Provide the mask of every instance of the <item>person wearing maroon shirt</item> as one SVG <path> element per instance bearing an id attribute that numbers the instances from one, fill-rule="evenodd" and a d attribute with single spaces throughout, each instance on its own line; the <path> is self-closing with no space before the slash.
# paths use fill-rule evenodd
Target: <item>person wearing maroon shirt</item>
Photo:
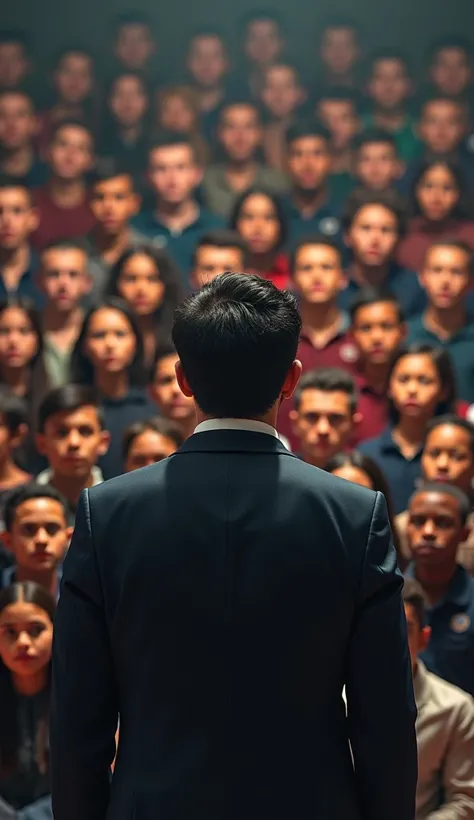
<path id="1" fill-rule="evenodd" d="M 389 404 L 387 396 L 387 385 L 391 359 L 406 334 L 406 328 L 400 305 L 393 294 L 389 290 L 382 287 L 368 287 L 360 290 L 350 308 L 351 326 L 351 333 L 359 352 L 356 382 L 359 393 L 358 410 L 362 416 L 350 442 L 355 446 L 367 439 L 378 436 L 387 426 L 389 419 Z"/>
<path id="2" fill-rule="evenodd" d="M 89 129 L 82 123 L 71 120 L 60 123 L 54 130 L 49 150 L 50 179 L 46 186 L 35 191 L 35 204 L 40 214 L 40 223 L 32 238 L 32 242 L 37 249 L 41 249 L 52 242 L 62 239 L 84 236 L 94 227 L 95 219 L 89 207 L 86 179 L 86 174 L 92 169 L 94 150 L 93 137 Z"/>

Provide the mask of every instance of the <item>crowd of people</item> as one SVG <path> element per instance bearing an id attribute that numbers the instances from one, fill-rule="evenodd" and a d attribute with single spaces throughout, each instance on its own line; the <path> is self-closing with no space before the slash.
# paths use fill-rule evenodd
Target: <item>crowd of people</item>
<path id="1" fill-rule="evenodd" d="M 195 429 L 193 402 L 178 389 L 171 332 L 174 310 L 184 296 L 228 270 L 251 272 L 297 293 L 303 327 L 298 354 L 304 372 L 294 398 L 281 406 L 278 432 L 291 451 L 317 467 L 385 494 L 402 572 L 406 572 L 405 603 L 418 709 L 419 769 L 417 820 L 474 819 L 474 358 L 474 52 L 463 36 L 447 36 L 432 45 L 422 78 L 413 76 L 408 57 L 399 48 L 381 49 L 364 59 L 358 26 L 345 19 L 329 20 L 321 33 L 318 76 L 304 79 L 285 55 L 285 26 L 276 14 L 262 10 L 244 20 L 241 68 L 232 72 L 224 37 L 209 24 L 190 37 L 185 65 L 174 84 L 163 84 L 156 66 L 156 35 L 145 15 L 130 13 L 116 19 L 108 70 L 81 44 L 61 49 L 49 78 L 35 71 L 27 42 L 21 31 L 0 31 L 0 521 L 3 545 L 0 562 L 0 818 L 36 819 L 51 816 L 48 779 L 48 723 L 51 643 L 63 561 L 73 529 L 76 506 L 83 488 L 171 456 Z"/>

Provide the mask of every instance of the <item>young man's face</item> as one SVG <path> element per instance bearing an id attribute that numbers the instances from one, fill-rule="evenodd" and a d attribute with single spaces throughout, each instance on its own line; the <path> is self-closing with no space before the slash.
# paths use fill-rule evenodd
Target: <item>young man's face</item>
<path id="1" fill-rule="evenodd" d="M 456 425 L 447 422 L 437 426 L 427 435 L 422 456 L 422 471 L 424 479 L 429 482 L 437 481 L 452 484 L 460 489 L 470 497 L 472 493 L 472 483 L 474 476 L 474 455 L 470 436 L 468 431 Z"/>
<path id="2" fill-rule="evenodd" d="M 30 145 L 37 129 L 37 125 L 32 103 L 29 97 L 21 93 L 15 93 L 11 92 L 0 97 L 0 146 L 8 152 L 14 151 L 24 147 Z"/>
<path id="3" fill-rule="evenodd" d="M 228 107 L 223 111 L 219 128 L 219 139 L 228 158 L 235 162 L 245 162 L 253 159 L 262 139 L 262 135 L 258 112 L 256 108 L 249 104 L 241 104 Z"/>
<path id="4" fill-rule="evenodd" d="M 93 84 L 93 68 L 91 56 L 81 52 L 71 52 L 63 57 L 55 73 L 54 79 L 57 90 L 61 99 L 69 104 L 76 105 L 83 102 L 86 97 L 92 92 Z"/>
<path id="5" fill-rule="evenodd" d="M 84 297 L 92 289 L 92 282 L 88 273 L 86 253 L 80 249 L 72 248 L 52 248 L 44 251 L 41 256 L 40 282 L 42 291 L 46 295 L 47 303 L 53 305 L 59 313 L 69 313 L 80 305 Z"/>
<path id="6" fill-rule="evenodd" d="M 461 105 L 455 101 L 441 100 L 428 103 L 424 106 L 419 125 L 420 137 L 430 151 L 436 154 L 446 154 L 457 150 L 466 133 L 466 119 Z"/>
<path id="7" fill-rule="evenodd" d="M 138 76 L 129 76 L 125 75 L 120 77 L 115 82 L 109 100 L 110 109 L 115 118 L 120 125 L 127 128 L 140 124 L 147 111 L 149 101 L 143 85 Z"/>
<path id="8" fill-rule="evenodd" d="M 64 557 L 72 532 L 72 527 L 68 527 L 64 509 L 61 503 L 53 499 L 45 497 L 26 500 L 18 506 L 15 512 L 11 532 L 4 534 L 5 539 L 10 549 L 14 552 L 16 563 L 22 570 L 34 573 L 53 571 Z"/>
<path id="9" fill-rule="evenodd" d="M 189 49 L 187 63 L 187 68 L 196 84 L 203 89 L 212 89 L 218 87 L 221 83 L 228 69 L 228 61 L 224 44 L 221 38 L 215 35 L 198 35 L 192 39 Z"/>
<path id="10" fill-rule="evenodd" d="M 248 24 L 244 44 L 244 52 L 246 57 L 252 62 L 261 67 L 276 61 L 283 51 L 283 41 L 276 21 L 269 19 L 255 19 Z"/>
<path id="11" fill-rule="evenodd" d="M 158 406 L 163 416 L 178 423 L 188 422 L 195 414 L 193 400 L 183 395 L 178 384 L 175 371 L 175 366 L 179 357 L 175 354 L 170 354 L 160 359 L 156 366 L 154 379 L 150 387 L 151 396 Z"/>
<path id="12" fill-rule="evenodd" d="M 348 284 L 342 268 L 340 253 L 328 245 L 308 244 L 301 247 L 296 254 L 294 271 L 292 276 L 294 287 L 302 301 L 308 305 L 333 304 L 339 292 Z"/>
<path id="13" fill-rule="evenodd" d="M 42 433 L 37 434 L 36 441 L 39 452 L 46 457 L 54 474 L 65 478 L 89 479 L 92 468 L 96 465 L 99 458 L 107 452 L 110 438 L 109 434 L 102 430 L 97 408 L 91 405 L 85 405 L 71 411 L 64 411 L 53 414 L 46 422 Z"/>
<path id="14" fill-rule="evenodd" d="M 87 172 L 91 169 L 93 161 L 93 149 L 92 138 L 88 130 L 77 125 L 66 125 L 58 130 L 50 146 L 49 152 L 50 164 L 52 172 L 56 177 L 64 181 L 70 181 L 82 179 Z"/>
<path id="15" fill-rule="evenodd" d="M 93 187 L 90 203 L 91 209 L 101 229 L 105 234 L 115 236 L 125 230 L 130 219 L 137 213 L 139 206 L 139 198 L 134 190 L 132 179 L 130 175 L 125 174 L 96 183 Z"/>
<path id="16" fill-rule="evenodd" d="M 432 222 L 441 222 L 450 215 L 459 199 L 460 194 L 458 185 L 450 170 L 442 164 L 436 164 L 428 169 L 418 183 L 416 190 L 416 197 L 424 216 Z"/>
<path id="17" fill-rule="evenodd" d="M 422 627 L 420 623 L 414 607 L 409 603 L 405 603 L 404 606 L 406 618 L 407 626 L 408 641 L 412 670 L 414 673 L 416 669 L 418 656 L 425 650 L 428 644 L 431 633 L 430 627 Z"/>
<path id="18" fill-rule="evenodd" d="M 427 251 L 424 265 L 419 277 L 420 282 L 427 294 L 429 304 L 441 310 L 446 310 L 463 305 L 471 285 L 470 260 L 466 251 L 448 245 L 434 247 Z"/>
<path id="19" fill-rule="evenodd" d="M 464 49 L 453 46 L 440 49 L 437 53 L 433 62 L 430 72 L 431 80 L 439 91 L 443 94 L 455 97 L 462 94 L 469 86 L 472 80 L 472 70 L 469 58 Z"/>
<path id="20" fill-rule="evenodd" d="M 355 161 L 355 176 L 365 188 L 374 192 L 384 191 L 390 188 L 402 174 L 403 166 L 397 156 L 395 147 L 389 143 L 376 142 L 363 144 L 357 151 Z"/>
<path id="21" fill-rule="evenodd" d="M 171 205 L 178 205 L 192 197 L 202 178 L 202 172 L 198 167 L 191 147 L 184 144 L 160 147 L 152 150 L 149 157 L 149 180 L 157 196 L 165 203 Z"/>
<path id="22" fill-rule="evenodd" d="M 325 30 L 321 45 L 321 58 L 327 70 L 334 75 L 347 75 L 353 68 L 358 59 L 360 51 L 355 30 L 349 26 L 342 27 L 330 27 Z"/>
<path id="23" fill-rule="evenodd" d="M 130 472 L 135 470 L 158 462 L 172 455 L 177 449 L 176 443 L 171 439 L 164 435 L 153 430 L 146 430 L 135 438 L 131 444 L 128 452 L 125 464 L 125 472 Z"/>
<path id="24" fill-rule="evenodd" d="M 230 246 L 226 247 L 220 247 L 209 245 L 199 247 L 196 251 L 196 257 L 195 264 L 192 276 L 194 287 L 199 288 L 212 281 L 219 275 L 227 271 L 243 272 L 245 265 L 245 260 L 243 251 L 239 248 Z"/>
<path id="25" fill-rule="evenodd" d="M 329 130 L 331 134 L 333 145 L 336 151 L 341 151 L 347 148 L 359 130 L 360 124 L 353 102 L 350 100 L 340 100 L 322 99 L 319 104 L 317 113 L 319 117 Z"/>
<path id="26" fill-rule="evenodd" d="M 420 491 L 413 496 L 410 502 L 407 529 L 407 537 L 409 546 L 414 558 L 415 564 L 424 570 L 434 572 L 451 569 L 456 563 L 457 548 L 468 536 L 469 531 L 461 522 L 461 516 L 458 502 L 455 498 L 441 491 Z"/>
<path id="27" fill-rule="evenodd" d="M 288 149 L 288 171 L 294 186 L 297 190 L 307 192 L 316 192 L 323 188 L 332 170 L 332 159 L 328 144 L 323 137 L 315 136 L 300 137 L 291 143 Z"/>
<path id="28" fill-rule="evenodd" d="M 398 222 L 395 214 L 382 205 L 375 204 L 362 207 L 357 213 L 347 233 L 346 239 L 348 246 L 352 249 L 355 259 L 360 263 L 369 267 L 378 267 L 386 264 L 392 257 L 399 238 Z"/>
<path id="29" fill-rule="evenodd" d="M 29 70 L 29 61 L 26 55 L 25 49 L 21 43 L 11 42 L 0 43 L 0 88 L 15 88 L 21 85 L 22 81 L 26 78 Z"/>
<path id="30" fill-rule="evenodd" d="M 351 331 L 352 335 L 364 362 L 372 364 L 388 365 L 395 351 L 405 336 L 405 326 L 401 321 L 398 307 L 395 303 L 382 301 L 361 307 L 356 311 Z"/>
<path id="31" fill-rule="evenodd" d="M 116 57 L 123 65 L 126 68 L 133 71 L 139 71 L 145 68 L 155 51 L 156 46 L 149 28 L 146 24 L 138 23 L 129 23 L 121 26 L 116 38 L 114 52 Z"/>
<path id="32" fill-rule="evenodd" d="M 9 251 L 22 247 L 28 240 L 31 234 L 37 227 L 39 223 L 38 212 L 33 208 L 29 194 L 25 188 L 19 187 L 0 188 L 0 248 Z"/>
<path id="33" fill-rule="evenodd" d="M 275 119 L 280 120 L 286 119 L 292 115 L 302 101 L 303 97 L 303 92 L 300 85 L 295 71 L 291 66 L 281 65 L 275 65 L 268 68 L 265 73 L 264 80 L 264 84 L 261 93 L 262 102 Z"/>
<path id="34" fill-rule="evenodd" d="M 293 425 L 294 432 L 299 440 L 301 452 L 305 460 L 316 466 L 324 467 L 335 454 L 342 451 L 346 446 L 357 422 L 357 414 L 352 413 L 349 396 L 344 391 L 333 391 L 329 392 L 311 388 L 302 391 L 299 408 L 292 411 L 290 415 Z"/>
<path id="35" fill-rule="evenodd" d="M 378 108 L 388 111 L 395 110 L 403 106 L 411 90 L 411 83 L 407 73 L 406 67 L 401 60 L 393 58 L 380 60 L 374 64 L 372 76 L 369 82 L 369 93 L 372 99 Z"/>

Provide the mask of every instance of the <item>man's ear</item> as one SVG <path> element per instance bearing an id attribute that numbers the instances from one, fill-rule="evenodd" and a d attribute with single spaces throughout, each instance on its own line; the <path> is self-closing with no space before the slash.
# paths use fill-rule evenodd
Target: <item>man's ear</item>
<path id="1" fill-rule="evenodd" d="M 179 360 L 176 362 L 175 369 L 176 375 L 179 386 L 183 395 L 189 398 L 193 398 L 194 394 L 187 380 L 185 375 L 180 361 Z"/>
<path id="2" fill-rule="evenodd" d="M 104 430 L 101 435 L 101 442 L 98 451 L 98 456 L 104 456 L 107 452 L 109 448 L 111 439 L 110 433 L 106 430 Z"/>
<path id="3" fill-rule="evenodd" d="M 299 382 L 302 372 L 302 363 L 298 360 L 294 360 L 289 371 L 288 372 L 283 385 L 281 393 L 283 399 L 289 399 L 293 394 Z"/>
<path id="4" fill-rule="evenodd" d="M 74 527 L 72 526 L 68 526 L 66 530 L 66 534 L 68 542 L 70 542 L 71 539 L 74 531 Z"/>
<path id="5" fill-rule="evenodd" d="M 426 626 L 421 629 L 420 640 L 420 651 L 424 651 L 428 645 L 431 635 L 431 627 Z"/>

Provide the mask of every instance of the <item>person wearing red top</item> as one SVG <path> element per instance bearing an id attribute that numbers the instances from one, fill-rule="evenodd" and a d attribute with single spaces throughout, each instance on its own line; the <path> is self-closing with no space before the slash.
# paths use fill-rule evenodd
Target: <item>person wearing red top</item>
<path id="1" fill-rule="evenodd" d="M 34 198 L 40 217 L 39 225 L 32 237 L 32 243 L 38 250 L 53 242 L 62 239 L 85 236 L 93 227 L 96 222 L 89 206 L 86 179 L 86 175 L 93 165 L 93 138 L 89 129 L 81 123 L 72 120 L 59 124 L 55 129 L 49 150 L 49 163 L 51 175 L 48 184 L 36 190 Z"/>
<path id="2" fill-rule="evenodd" d="M 353 372 L 358 355 L 357 349 L 348 332 L 349 323 L 348 316 L 337 307 L 337 296 L 346 285 L 341 253 L 336 242 L 321 235 L 315 235 L 300 241 L 291 255 L 292 286 L 298 295 L 300 312 L 303 325 L 297 355 L 303 366 L 303 373 L 322 367 L 338 367 Z M 290 419 L 292 401 L 283 402 L 279 415 L 278 430 L 289 439 L 292 448 L 298 444 Z"/>
<path id="3" fill-rule="evenodd" d="M 434 241 L 450 238 L 464 242 L 474 251 L 474 221 L 468 218 L 464 176 L 460 169 L 453 161 L 446 159 L 438 159 L 423 163 L 414 181 L 412 199 L 412 210 L 415 215 L 409 223 L 407 232 L 397 248 L 397 259 L 399 264 L 419 272 L 422 268 L 427 251 Z"/>
<path id="4" fill-rule="evenodd" d="M 389 419 L 389 404 L 387 394 L 387 385 L 391 360 L 397 348 L 406 336 L 406 328 L 400 306 L 393 294 L 386 288 L 367 287 L 360 290 L 352 303 L 350 311 L 352 337 L 357 346 L 359 354 L 356 381 L 359 394 L 358 408 L 361 418 L 353 433 L 351 444 L 355 447 L 361 442 L 379 435 L 387 426 Z"/>
<path id="5" fill-rule="evenodd" d="M 290 269 L 288 257 L 281 250 L 286 241 L 286 223 L 284 213 L 278 197 L 259 187 L 254 187 L 242 194 L 236 202 L 230 221 L 230 226 L 238 232 L 248 248 L 247 272 L 259 275 L 263 278 L 272 281 L 280 290 L 288 287 L 290 279 Z"/>

